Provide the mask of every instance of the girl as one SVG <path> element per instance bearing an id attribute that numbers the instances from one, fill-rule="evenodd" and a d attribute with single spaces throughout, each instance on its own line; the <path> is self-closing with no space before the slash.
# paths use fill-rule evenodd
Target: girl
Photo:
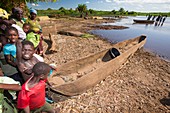
<path id="1" fill-rule="evenodd" d="M 17 81 L 19 81 L 22 85 L 23 81 L 22 78 L 17 70 L 16 55 L 16 45 L 15 45 L 18 40 L 19 35 L 17 29 L 13 27 L 9 27 L 11 28 L 8 28 L 6 32 L 6 36 L 8 39 L 8 43 L 4 45 L 3 50 L 3 51 L 5 58 L 7 64 L 8 64 L 13 68 L 9 70 L 8 69 L 6 70 L 11 71 L 12 74 L 10 75 L 6 75 L 12 78 Z"/>
<path id="2" fill-rule="evenodd" d="M 8 64 L 12 65 L 12 66 L 16 67 L 15 58 L 16 60 L 16 48 L 15 44 L 18 40 L 19 35 L 17 29 L 13 27 L 9 27 L 11 28 L 8 28 L 6 32 L 6 36 L 8 39 L 8 43 L 3 47 L 3 51 L 5 56 L 5 58 Z"/>

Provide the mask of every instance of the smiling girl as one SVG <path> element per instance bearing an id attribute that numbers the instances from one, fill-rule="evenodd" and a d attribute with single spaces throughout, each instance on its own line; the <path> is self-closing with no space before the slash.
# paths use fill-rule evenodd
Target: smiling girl
<path id="1" fill-rule="evenodd" d="M 6 75 L 14 79 L 15 80 L 20 82 L 21 83 L 23 82 L 22 78 L 18 71 L 15 71 L 17 70 L 16 55 L 16 43 L 18 40 L 19 35 L 17 29 L 13 27 L 9 27 L 11 28 L 8 28 L 6 32 L 6 36 L 8 40 L 8 43 L 4 45 L 3 49 L 4 57 L 5 55 L 5 59 L 7 63 L 7 64 L 11 65 L 15 70 L 13 73 L 12 75 Z M 8 70 L 11 71 L 13 70 Z"/>

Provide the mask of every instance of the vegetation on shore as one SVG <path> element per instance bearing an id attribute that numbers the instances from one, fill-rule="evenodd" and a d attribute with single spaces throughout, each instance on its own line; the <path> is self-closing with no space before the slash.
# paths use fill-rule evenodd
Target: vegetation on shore
<path id="1" fill-rule="evenodd" d="M 165 15 L 170 16 L 170 12 L 164 13 L 166 12 L 139 12 L 131 11 L 127 11 L 123 8 L 118 9 L 120 10 L 104 11 L 100 11 L 92 9 L 88 9 L 86 5 L 84 4 L 78 4 L 78 6 L 75 10 L 71 8 L 69 9 L 63 8 L 65 7 L 61 7 L 58 9 L 53 9 L 49 8 L 46 10 L 38 10 L 38 14 L 39 16 L 43 16 L 47 15 L 52 17 L 53 16 L 57 17 L 66 16 L 80 17 L 93 16 L 145 16 L 149 14 L 157 16 L 158 15 Z"/>
<path id="2" fill-rule="evenodd" d="M 121 8 L 118 10 L 113 9 L 112 11 L 101 11 L 92 9 L 88 9 L 86 5 L 87 4 L 78 4 L 77 8 L 75 9 L 69 8 L 71 9 L 67 9 L 63 7 L 61 7 L 58 9 L 53 9 L 49 8 L 44 10 L 38 10 L 38 15 L 41 16 L 47 16 L 45 15 L 58 17 L 65 16 L 81 17 L 92 16 L 145 16 L 149 14 L 157 16 L 158 15 L 165 15 L 170 16 L 170 12 L 164 13 L 166 12 L 138 12 L 125 10 L 124 8 Z M 59 0 L 2 0 L 0 4 L 0 8 L 2 8 L 6 10 L 7 12 L 11 13 L 13 7 L 21 7 L 24 11 L 26 16 L 28 12 L 27 2 L 31 3 L 35 3 L 48 1 L 52 2 L 56 2 Z"/>

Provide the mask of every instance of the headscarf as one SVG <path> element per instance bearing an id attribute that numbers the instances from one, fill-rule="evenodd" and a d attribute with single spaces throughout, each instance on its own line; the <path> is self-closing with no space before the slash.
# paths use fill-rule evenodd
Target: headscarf
<path id="1" fill-rule="evenodd" d="M 16 24 L 12 24 L 12 27 L 15 27 L 17 29 L 19 34 L 19 38 L 23 40 L 26 38 L 26 34 L 21 27 Z"/>
<path id="2" fill-rule="evenodd" d="M 36 10 L 31 8 L 30 11 L 30 13 L 33 13 L 37 15 L 37 11 Z"/>

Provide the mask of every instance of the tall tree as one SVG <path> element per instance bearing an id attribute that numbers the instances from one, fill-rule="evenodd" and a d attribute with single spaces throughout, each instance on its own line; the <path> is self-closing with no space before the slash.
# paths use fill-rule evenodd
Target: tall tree
<path id="1" fill-rule="evenodd" d="M 125 12 L 124 8 L 120 8 L 119 10 L 120 14 L 124 14 Z"/>
<path id="2" fill-rule="evenodd" d="M 82 18 L 84 13 L 87 11 L 87 7 L 86 4 L 78 4 L 78 7 L 76 9 L 81 13 L 80 16 Z"/>
<path id="3" fill-rule="evenodd" d="M 89 9 L 90 14 L 93 14 L 95 11 L 93 9 Z"/>
<path id="4" fill-rule="evenodd" d="M 65 8 L 64 7 L 60 7 L 59 10 L 65 10 Z"/>
<path id="5" fill-rule="evenodd" d="M 116 14 L 116 10 L 114 10 L 110 11 L 114 14 Z"/>

